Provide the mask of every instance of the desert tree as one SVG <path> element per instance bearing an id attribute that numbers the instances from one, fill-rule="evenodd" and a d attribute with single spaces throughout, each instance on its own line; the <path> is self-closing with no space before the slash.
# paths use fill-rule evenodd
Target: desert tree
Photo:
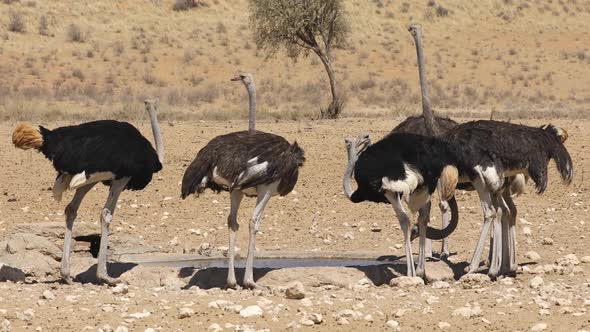
<path id="1" fill-rule="evenodd" d="M 332 49 L 341 48 L 345 45 L 350 28 L 346 15 L 343 0 L 249 0 L 251 11 L 250 23 L 253 30 L 256 43 L 259 48 L 267 52 L 267 56 L 273 56 L 281 47 L 285 48 L 289 57 L 295 59 L 301 55 L 306 56 L 312 52 L 318 56 L 323 64 L 328 75 L 331 91 L 332 101 L 328 108 L 321 111 L 321 117 L 326 118 L 337 118 L 341 113 L 343 106 L 343 97 L 339 94 L 332 62 Z"/>

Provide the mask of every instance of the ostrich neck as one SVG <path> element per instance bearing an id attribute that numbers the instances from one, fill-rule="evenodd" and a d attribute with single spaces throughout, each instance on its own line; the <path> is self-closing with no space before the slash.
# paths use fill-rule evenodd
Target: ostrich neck
<path id="1" fill-rule="evenodd" d="M 254 84 L 253 82 L 245 86 L 246 87 L 248 92 L 249 102 L 249 131 L 254 133 L 255 129 L 256 109 L 256 93 Z"/>
<path id="2" fill-rule="evenodd" d="M 161 135 L 161 133 L 156 113 L 153 107 L 154 106 L 152 106 L 149 111 L 150 116 L 150 120 L 154 137 L 155 143 L 159 161 L 164 164 L 164 147 Z"/>
<path id="3" fill-rule="evenodd" d="M 418 30 L 414 36 L 416 46 L 417 58 L 421 91 L 422 101 L 423 114 L 426 128 L 427 132 L 430 136 L 434 136 L 437 134 L 436 125 L 434 119 L 434 115 L 431 109 L 425 69 L 421 32 Z"/>
<path id="4" fill-rule="evenodd" d="M 348 164 L 343 177 L 343 188 L 344 192 L 348 199 L 351 199 L 353 192 L 351 180 L 352 179 L 353 173 L 357 158 L 355 149 L 353 145 L 347 150 L 348 156 Z"/>

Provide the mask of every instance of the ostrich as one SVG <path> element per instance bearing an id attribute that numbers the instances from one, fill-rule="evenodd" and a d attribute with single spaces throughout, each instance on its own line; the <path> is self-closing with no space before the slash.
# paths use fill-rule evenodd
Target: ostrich
<path id="1" fill-rule="evenodd" d="M 524 174 L 517 174 L 506 179 L 506 184 L 502 194 L 503 198 L 497 198 L 496 207 L 501 206 L 503 212 L 502 217 L 502 228 L 495 227 L 493 233 L 502 232 L 502 259 L 498 252 L 499 248 L 491 242 L 490 261 L 497 263 L 490 269 L 491 275 L 495 274 L 499 264 L 503 261 L 502 268 L 514 273 L 516 269 L 515 256 L 515 229 L 512 225 L 516 222 L 516 207 L 512 199 L 513 195 L 517 196 L 524 192 L 524 187 L 526 180 Z M 435 117 L 430 107 L 426 77 L 425 73 L 421 37 L 421 25 L 413 24 L 408 28 L 415 41 L 417 54 L 420 80 L 422 94 L 423 116 L 419 117 L 410 117 L 395 128 L 391 132 L 408 132 L 426 135 L 445 135 L 459 124 L 454 121 L 439 117 Z M 449 217 L 447 212 L 448 208 L 446 202 L 441 201 L 440 207 L 443 212 L 443 227 L 447 228 Z M 553 126 L 554 135 L 563 143 L 567 137 L 566 131 Z M 429 220 L 430 205 L 426 205 L 419 213 L 422 218 Z M 441 256 L 448 255 L 448 240 L 444 238 Z M 464 189 L 474 189 L 470 183 L 463 183 L 458 185 Z M 457 225 L 450 225 L 450 231 L 454 230 Z M 417 230 L 413 230 L 412 238 L 416 237 Z M 498 244 L 500 238 L 497 234 L 495 244 Z M 428 227 L 427 238 L 432 232 Z M 482 248 L 483 242 L 478 247 L 479 252 Z M 476 263 L 472 261 L 471 271 Z M 446 235 L 450 232 L 442 230 Z M 509 267 L 505 267 L 509 260 Z M 450 218 L 455 221 L 459 218 Z M 550 128 L 546 126 L 542 129 Z"/>
<path id="2" fill-rule="evenodd" d="M 456 160 L 453 146 L 437 138 L 405 133 L 391 133 L 375 144 L 369 144 L 368 135 L 355 140 L 347 139 L 346 144 L 348 155 L 348 165 L 343 178 L 343 185 L 346 196 L 354 203 L 366 201 L 392 204 L 404 236 L 407 271 L 408 276 L 425 276 L 425 245 L 428 219 L 418 218 L 420 235 L 418 266 L 415 268 L 410 244 L 411 238 L 411 230 L 409 216 L 402 204 L 404 200 L 412 213 L 421 210 L 429 201 L 434 189 L 438 190 L 442 199 L 449 202 L 451 209 L 456 211 L 452 215 L 454 219 L 458 217 L 454 192 L 458 179 L 458 169 L 462 169 Z M 358 187 L 356 191 L 352 191 L 351 178 L 353 174 Z M 450 224 L 457 225 L 457 220 L 452 220 Z"/>
<path id="3" fill-rule="evenodd" d="M 109 277 L 107 270 L 107 254 L 109 229 L 119 195 L 125 190 L 142 190 L 150 183 L 153 174 L 161 170 L 163 157 L 163 146 L 156 114 L 156 102 L 147 100 L 145 104 L 150 117 L 158 153 L 154 149 L 150 143 L 135 127 L 128 123 L 111 120 L 94 121 L 72 126 L 59 127 L 51 130 L 41 126 L 36 128 L 27 123 L 20 123 L 15 129 L 12 136 L 13 145 L 21 149 L 36 149 L 52 162 L 57 174 L 53 190 L 53 196 L 59 202 L 65 189 L 75 190 L 75 195 L 65 209 L 66 228 L 64 238 L 63 256 L 61 262 L 60 274 L 64 282 L 72 284 L 70 273 L 70 258 L 72 247 L 72 230 L 78 209 L 84 197 L 96 183 L 101 182 L 109 187 L 109 195 L 100 216 L 101 226 L 101 237 L 96 274 L 98 281 L 112 285 L 118 283 L 118 279 Z"/>
<path id="4" fill-rule="evenodd" d="M 478 193 L 484 214 L 484 220 L 480 236 L 469 267 L 469 273 L 475 272 L 478 268 L 486 237 L 492 224 L 493 240 L 491 244 L 491 260 L 488 274 L 493 277 L 498 275 L 502 266 L 507 267 L 510 273 L 516 273 L 515 240 L 515 226 L 516 208 L 509 193 L 506 178 L 520 174 L 528 176 L 535 183 L 537 194 L 543 193 L 547 185 L 547 168 L 550 160 L 554 160 L 561 177 L 566 184 L 570 184 L 573 176 L 573 167 L 571 158 L 563 143 L 568 135 L 563 129 L 550 125 L 538 128 L 490 120 L 478 120 L 457 125 L 443 137 L 456 145 L 457 159 L 461 160 L 466 171 L 460 175 L 460 183 L 470 183 Z M 504 249 L 504 256 L 509 256 L 510 262 L 503 262 L 500 240 Z M 502 213 L 501 221 L 505 226 L 501 227 L 496 216 L 499 208 Z M 502 229 L 508 232 L 508 236 L 502 236 Z"/>
<path id="5" fill-rule="evenodd" d="M 255 251 L 255 238 L 260 226 L 262 214 L 270 198 L 276 195 L 285 196 L 293 190 L 298 178 L 298 171 L 305 161 L 304 152 L 296 142 L 292 144 L 280 136 L 255 130 L 255 88 L 252 75 L 243 72 L 231 81 L 241 81 L 247 89 L 249 100 L 249 130 L 231 133 L 215 137 L 199 151 L 196 157 L 186 170 L 183 176 L 181 198 L 185 198 L 194 192 L 197 196 L 207 188 L 217 191 L 229 191 L 231 204 L 228 220 L 229 242 L 227 287 L 233 288 L 237 286 L 234 268 L 235 243 L 236 233 L 238 229 L 237 214 L 243 196 L 257 197 L 257 202 L 249 227 L 249 242 L 244 281 L 245 288 L 256 288 L 253 276 L 253 263 Z"/>

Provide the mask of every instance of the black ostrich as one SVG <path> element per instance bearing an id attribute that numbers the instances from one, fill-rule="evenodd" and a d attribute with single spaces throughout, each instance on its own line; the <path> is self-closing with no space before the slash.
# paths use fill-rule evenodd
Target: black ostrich
<path id="1" fill-rule="evenodd" d="M 479 120 L 458 125 L 445 134 L 444 139 L 456 146 L 457 157 L 464 167 L 459 182 L 471 184 L 478 193 L 484 214 L 484 221 L 478 243 L 469 267 L 468 273 L 477 271 L 485 242 L 490 227 L 493 223 L 489 275 L 495 278 L 500 272 L 516 274 L 515 231 L 516 208 L 508 189 L 511 184 L 505 179 L 521 174 L 531 178 L 535 185 L 537 193 L 542 194 L 545 190 L 548 182 L 547 171 L 549 161 L 553 159 L 565 184 L 570 184 L 573 176 L 573 166 L 571 158 L 563 143 L 568 135 L 563 129 L 550 125 L 538 128 L 491 120 Z M 501 224 L 496 216 L 499 208 L 502 213 Z"/>
<path id="2" fill-rule="evenodd" d="M 156 115 L 155 102 L 146 101 L 146 107 L 149 112 L 159 156 L 150 143 L 135 127 L 128 123 L 109 120 L 95 121 L 73 126 L 62 127 L 51 130 L 41 126 L 37 128 L 25 123 L 19 124 L 14 130 L 12 139 L 15 146 L 24 150 L 34 148 L 41 152 L 47 159 L 51 160 L 58 173 L 53 189 L 54 198 L 59 201 L 65 189 L 76 189 L 75 195 L 65 209 L 66 223 L 63 254 L 60 272 L 65 283 L 71 284 L 70 269 L 71 241 L 73 224 L 76 218 L 78 209 L 84 197 L 96 183 L 101 182 L 109 187 L 109 196 L 100 216 L 101 226 L 101 237 L 96 274 L 100 283 L 115 284 L 119 281 L 107 275 L 107 256 L 109 228 L 119 195 L 124 190 L 143 190 L 151 180 L 154 173 L 162 169 L 163 147 Z"/>
<path id="3" fill-rule="evenodd" d="M 428 219 L 418 218 L 420 234 L 418 265 L 415 269 L 411 248 L 411 234 L 410 219 L 401 202 L 406 201 L 412 214 L 420 210 L 428 203 L 433 192 L 438 189 L 441 199 L 449 202 L 451 209 L 455 211 L 453 218 L 458 217 L 454 192 L 458 179 L 458 171 L 461 167 L 455 157 L 454 146 L 437 138 L 405 133 L 391 133 L 375 144 L 368 145 L 368 136 L 346 142 L 349 160 L 343 181 L 345 194 L 354 203 L 366 201 L 392 204 L 404 235 L 407 269 L 407 276 L 425 276 L 425 245 Z M 351 178 L 353 174 L 358 187 L 356 191 L 352 191 Z M 431 232 L 430 237 L 436 238 L 437 234 Z M 458 221 L 454 220 L 450 223 L 456 225 Z"/>
<path id="4" fill-rule="evenodd" d="M 216 137 L 198 152 L 196 157 L 186 170 L 183 176 L 181 198 L 185 198 L 193 193 L 198 195 L 208 188 L 217 191 L 230 191 L 231 209 L 228 219 L 229 242 L 227 287 L 236 288 L 236 280 L 234 268 L 235 242 L 236 233 L 239 227 L 237 220 L 237 212 L 243 196 L 257 196 L 257 202 L 249 227 L 250 231 L 248 251 L 244 281 L 244 287 L 252 288 L 256 286 L 253 276 L 253 262 L 255 251 L 255 238 L 260 226 L 262 213 L 271 197 L 276 195 L 285 196 L 293 190 L 298 178 L 298 169 L 305 163 L 304 152 L 296 143 L 291 144 L 281 136 L 255 130 L 255 88 L 251 74 L 244 73 L 231 80 L 243 82 L 249 94 L 249 131 L 236 132 Z"/>

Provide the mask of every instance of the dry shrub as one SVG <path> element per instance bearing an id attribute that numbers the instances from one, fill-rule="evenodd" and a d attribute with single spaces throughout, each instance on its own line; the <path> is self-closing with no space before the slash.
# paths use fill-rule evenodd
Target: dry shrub
<path id="1" fill-rule="evenodd" d="M 68 26 L 67 31 L 67 35 L 68 41 L 72 42 L 85 43 L 88 38 L 89 33 L 85 31 L 78 25 L 74 23 L 73 23 Z"/>
<path id="2" fill-rule="evenodd" d="M 206 4 L 202 1 L 194 0 L 175 0 L 175 1 L 172 8 L 174 11 L 186 11 L 193 8 L 203 6 Z"/>
<path id="3" fill-rule="evenodd" d="M 44 36 L 48 36 L 50 35 L 49 28 L 49 23 L 47 17 L 44 15 L 42 15 L 39 20 L 39 25 L 38 30 L 39 34 Z"/>
<path id="4" fill-rule="evenodd" d="M 22 33 L 26 32 L 26 25 L 24 20 L 24 16 L 22 12 L 16 11 L 11 9 L 8 13 L 9 17 L 8 28 L 9 31 L 13 32 Z"/>

